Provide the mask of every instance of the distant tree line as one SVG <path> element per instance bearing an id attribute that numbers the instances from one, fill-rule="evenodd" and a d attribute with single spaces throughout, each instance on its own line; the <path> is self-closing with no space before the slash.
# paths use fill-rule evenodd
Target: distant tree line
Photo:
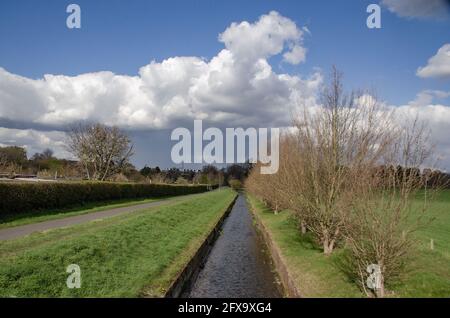
<path id="1" fill-rule="evenodd" d="M 207 165 L 199 170 L 174 168 L 166 169 L 161 169 L 158 166 L 154 168 L 146 166 L 139 171 L 140 175 L 146 178 L 152 182 L 163 183 L 170 183 L 187 184 L 185 183 L 197 184 L 228 185 L 231 180 L 238 180 L 242 183 L 250 172 L 252 165 L 248 163 L 243 164 L 234 164 L 220 169 L 212 165 Z"/>
<path id="2" fill-rule="evenodd" d="M 241 183 L 248 175 L 252 165 L 250 163 L 230 165 L 220 169 L 212 165 L 207 165 L 199 170 L 172 168 L 164 169 L 157 167 L 152 168 L 147 166 L 139 170 L 130 162 L 133 152 L 133 146 L 128 135 L 117 127 L 110 127 L 97 123 L 93 124 L 80 124 L 71 128 L 68 134 L 67 150 L 78 160 L 59 159 L 55 157 L 54 152 L 50 149 L 45 149 L 40 153 L 36 153 L 28 159 L 26 148 L 15 146 L 0 147 L 0 177 L 13 177 L 19 175 L 36 175 L 42 178 L 61 178 L 82 179 L 104 181 L 124 181 L 152 183 L 228 185 L 230 180 L 235 180 Z"/>
<path id="3" fill-rule="evenodd" d="M 19 174 L 34 175 L 38 175 L 42 177 L 74 177 L 79 175 L 76 161 L 56 158 L 52 150 L 50 149 L 46 149 L 41 153 L 36 153 L 29 158 L 27 156 L 26 148 L 15 146 L 7 146 L 5 147 L 0 147 L 0 174 L 4 176 L 12 176 Z"/>

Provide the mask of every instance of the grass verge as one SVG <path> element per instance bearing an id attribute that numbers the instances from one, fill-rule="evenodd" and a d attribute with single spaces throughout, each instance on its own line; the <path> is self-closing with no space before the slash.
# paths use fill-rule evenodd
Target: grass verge
<path id="1" fill-rule="evenodd" d="M 163 295 L 171 281 L 190 259 L 225 211 L 234 198 L 235 192 L 229 189 L 225 189 L 202 194 L 163 206 L 94 222 L 32 235 L 22 239 L 0 242 L 0 297 L 118 297 L 159 296 Z M 82 285 L 80 289 L 67 289 L 66 282 L 68 275 L 65 271 L 68 264 L 78 264 L 81 269 L 81 279 Z"/>

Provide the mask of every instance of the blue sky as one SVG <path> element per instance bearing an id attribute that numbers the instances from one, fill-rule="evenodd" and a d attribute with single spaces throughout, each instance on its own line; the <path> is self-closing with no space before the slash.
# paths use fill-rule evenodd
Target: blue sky
<path id="1" fill-rule="evenodd" d="M 184 56 L 201 57 L 208 61 L 224 49 L 224 43 L 218 42 L 218 35 L 228 28 L 232 22 L 246 21 L 253 23 L 272 10 L 293 21 L 299 29 L 306 26 L 312 34 L 304 33 L 301 42 L 307 51 L 305 61 L 297 65 L 287 64 L 279 53 L 267 59 L 274 72 L 300 76 L 305 79 L 319 70 L 326 74 L 333 63 L 344 72 L 346 85 L 350 88 L 372 88 L 386 102 L 393 105 L 404 105 L 413 100 L 418 93 L 428 90 L 450 91 L 449 78 L 421 78 L 416 75 L 417 68 L 427 65 L 428 60 L 444 45 L 450 42 L 450 18 L 419 18 L 404 16 L 390 9 L 386 5 L 382 7 L 382 29 L 368 29 L 366 25 L 366 7 L 371 3 L 378 3 L 378 0 L 312 1 L 282 0 L 249 0 L 245 1 L 229 0 L 170 0 L 160 1 L 80 0 L 66 1 L 58 0 L 26 1 L 0 1 L 0 67 L 12 74 L 31 79 L 40 79 L 46 74 L 73 76 L 101 71 L 108 71 L 122 75 L 137 76 L 140 68 L 154 60 L 160 62 L 171 57 Z M 78 3 L 82 10 L 82 29 L 70 31 L 65 24 L 66 16 L 65 7 L 71 3 Z M 142 149 L 136 163 L 141 166 L 147 162 L 147 153 Z M 441 98 L 438 103 L 449 105 L 449 96 Z M 12 119 L 2 114 L 0 106 L 0 118 Z"/>
<path id="2" fill-rule="evenodd" d="M 261 15 L 273 10 L 293 20 L 300 26 L 306 25 L 312 34 L 304 40 L 309 53 L 306 63 L 295 67 L 280 64 L 273 58 L 274 66 L 290 72 L 311 72 L 316 66 L 327 70 L 333 63 L 344 71 L 349 86 L 360 87 L 373 87 L 384 99 L 396 104 L 409 102 L 422 89 L 446 89 L 450 84 L 441 80 L 423 80 L 415 76 L 415 71 L 445 43 L 450 42 L 450 20 L 423 20 L 401 19 L 383 7 L 381 30 L 371 30 L 366 27 L 366 7 L 375 0 L 321 1 L 264 0 L 237 1 L 197 0 L 131 0 L 63 1 L 59 0 L 21 1 L 2 1 L 0 5 L 0 38 L 2 42 L 0 53 L 0 66 L 11 72 L 37 79 L 46 73 L 72 75 L 103 70 L 108 70 L 120 74 L 135 75 L 139 67 L 153 60 L 160 60 L 174 56 L 200 56 L 211 59 L 224 45 L 216 40 L 218 35 L 233 21 L 255 21 Z M 82 27 L 79 31 L 65 28 L 66 6 L 73 2 L 79 4 L 82 9 Z"/>

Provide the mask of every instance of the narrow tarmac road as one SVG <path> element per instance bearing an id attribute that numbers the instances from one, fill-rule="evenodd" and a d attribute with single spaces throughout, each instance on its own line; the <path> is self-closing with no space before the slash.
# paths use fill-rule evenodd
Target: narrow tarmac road
<path id="1" fill-rule="evenodd" d="M 53 220 L 19 226 L 10 228 L 0 229 L 0 241 L 19 238 L 33 233 L 80 224 L 96 220 L 112 217 L 119 215 L 140 211 L 150 208 L 169 204 L 188 199 L 202 194 L 203 193 L 193 194 L 175 197 L 171 199 L 167 199 L 153 202 L 117 208 L 96 212 L 79 215 Z"/>

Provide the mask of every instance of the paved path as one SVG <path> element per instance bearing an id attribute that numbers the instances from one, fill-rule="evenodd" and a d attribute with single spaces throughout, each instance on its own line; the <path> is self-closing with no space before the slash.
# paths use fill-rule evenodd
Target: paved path
<path id="1" fill-rule="evenodd" d="M 107 210 L 79 215 L 53 220 L 19 226 L 10 228 L 0 229 L 0 241 L 13 239 L 28 235 L 32 233 L 70 226 L 95 220 L 107 218 L 128 213 L 140 211 L 147 209 L 147 208 L 159 206 L 185 200 L 194 196 L 201 195 L 199 194 L 185 195 L 169 199 L 134 205 L 125 207 L 115 208 Z"/>

